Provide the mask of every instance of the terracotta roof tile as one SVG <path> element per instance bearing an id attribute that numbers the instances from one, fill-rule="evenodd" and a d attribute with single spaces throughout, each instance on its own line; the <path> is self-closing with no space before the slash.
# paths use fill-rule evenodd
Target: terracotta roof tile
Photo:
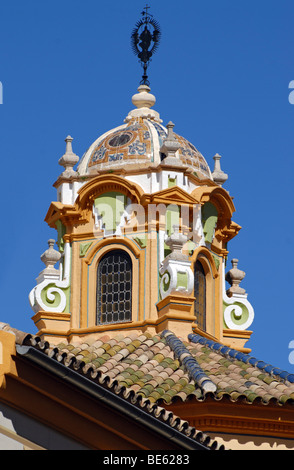
<path id="1" fill-rule="evenodd" d="M 175 400 L 204 400 L 207 394 L 218 400 L 228 395 L 232 401 L 245 400 L 250 403 L 260 400 L 264 403 L 274 400 L 278 404 L 292 403 L 294 399 L 294 376 L 258 359 L 192 333 L 186 341 L 179 339 L 171 332 L 153 335 L 148 332 L 139 335 L 134 332 L 118 335 L 112 338 L 105 334 L 97 340 L 87 336 L 79 343 L 65 344 L 64 342 L 52 347 L 38 338 L 24 334 L 25 341 L 66 365 L 86 374 L 102 383 L 109 379 L 120 391 L 122 386 L 126 394 L 133 392 L 138 397 L 146 397 L 153 403 L 170 403 Z"/>

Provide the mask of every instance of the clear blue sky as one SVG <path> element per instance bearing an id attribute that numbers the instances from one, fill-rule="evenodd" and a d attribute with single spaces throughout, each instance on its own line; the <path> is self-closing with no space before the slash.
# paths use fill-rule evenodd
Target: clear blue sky
<path id="1" fill-rule="evenodd" d="M 150 0 L 151 11 L 162 26 L 161 45 L 149 69 L 152 92 L 157 96 L 156 106 L 165 124 L 171 119 L 175 124 L 175 131 L 189 140 L 199 149 L 212 168 L 214 153 L 222 154 L 222 169 L 230 175 L 225 187 L 233 197 L 237 210 L 233 219 L 243 227 L 239 235 L 230 244 L 229 260 L 236 256 L 247 277 L 242 283 L 255 310 L 254 333 L 248 344 L 256 357 L 292 372 L 294 367 L 289 361 L 289 341 L 294 340 L 293 281 L 293 190 L 294 106 L 289 103 L 289 82 L 294 79 L 294 0 L 275 1 L 271 0 L 202 0 Z M 48 239 L 56 234 L 45 225 L 44 218 L 51 201 L 57 199 L 53 185 L 62 169 L 57 163 L 65 148 L 64 138 L 70 133 L 74 138 L 74 151 L 80 156 L 98 136 L 121 123 L 132 107 L 131 98 L 139 83 L 142 71 L 130 47 L 130 35 L 146 1 L 53 0 L 49 2 L 33 0 L 2 0 L 0 23 L 0 80 L 3 85 L 3 103 L 0 107 L 1 202 L 2 216 L 1 221 L 0 320 L 25 331 L 35 332 L 28 296 L 42 267 L 40 256 L 47 246 Z"/>

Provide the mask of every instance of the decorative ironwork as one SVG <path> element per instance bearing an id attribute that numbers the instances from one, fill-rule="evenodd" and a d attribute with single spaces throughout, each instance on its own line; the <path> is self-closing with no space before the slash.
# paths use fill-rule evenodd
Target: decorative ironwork
<path id="1" fill-rule="evenodd" d="M 115 250 L 106 254 L 101 260 L 98 266 L 97 287 L 97 324 L 106 324 L 127 322 L 131 321 L 132 317 L 132 264 L 130 256 L 126 252 L 119 250 Z"/>
<path id="2" fill-rule="evenodd" d="M 149 7 L 147 4 L 142 13 L 142 17 L 136 24 L 131 36 L 131 42 L 133 50 L 135 54 L 139 59 L 143 68 L 143 75 L 140 84 L 147 85 L 149 86 L 150 84 L 148 80 L 147 69 L 150 63 L 152 57 L 156 51 L 158 47 L 161 35 L 160 27 L 158 22 L 154 18 L 148 11 Z"/>
<path id="3" fill-rule="evenodd" d="M 197 325 L 204 331 L 206 331 L 206 278 L 204 270 L 202 265 L 198 260 L 195 264 L 194 279 L 194 295 L 196 299 L 194 308 L 195 314 L 197 321 Z"/>

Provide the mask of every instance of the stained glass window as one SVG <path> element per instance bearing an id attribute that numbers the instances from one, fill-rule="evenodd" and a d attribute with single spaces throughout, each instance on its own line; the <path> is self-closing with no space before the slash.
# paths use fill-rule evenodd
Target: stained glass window
<path id="1" fill-rule="evenodd" d="M 130 257 L 126 252 L 119 250 L 115 250 L 106 254 L 99 263 L 97 277 L 97 324 L 103 324 L 118 323 L 131 321 L 132 317 L 132 262 Z"/>
<path id="2" fill-rule="evenodd" d="M 195 301 L 194 310 L 198 325 L 202 330 L 206 331 L 206 278 L 204 270 L 202 265 L 200 261 L 196 261 L 195 265 L 194 280 L 194 295 L 196 299 Z"/>

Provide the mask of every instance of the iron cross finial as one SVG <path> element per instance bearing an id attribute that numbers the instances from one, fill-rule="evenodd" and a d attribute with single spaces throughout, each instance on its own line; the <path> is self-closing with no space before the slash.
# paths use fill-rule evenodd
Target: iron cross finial
<path id="1" fill-rule="evenodd" d="M 142 13 L 142 17 L 137 23 L 132 33 L 131 38 L 132 47 L 134 52 L 138 57 L 140 62 L 143 67 L 144 72 L 142 78 L 141 84 L 149 85 L 147 70 L 152 57 L 156 50 L 158 46 L 161 34 L 160 28 L 159 24 L 148 11 L 150 8 L 147 3 Z"/>
<path id="2" fill-rule="evenodd" d="M 148 9 L 150 9 L 150 7 L 147 3 L 144 9 L 145 9 L 144 15 L 145 13 L 147 16 L 148 12 Z"/>

